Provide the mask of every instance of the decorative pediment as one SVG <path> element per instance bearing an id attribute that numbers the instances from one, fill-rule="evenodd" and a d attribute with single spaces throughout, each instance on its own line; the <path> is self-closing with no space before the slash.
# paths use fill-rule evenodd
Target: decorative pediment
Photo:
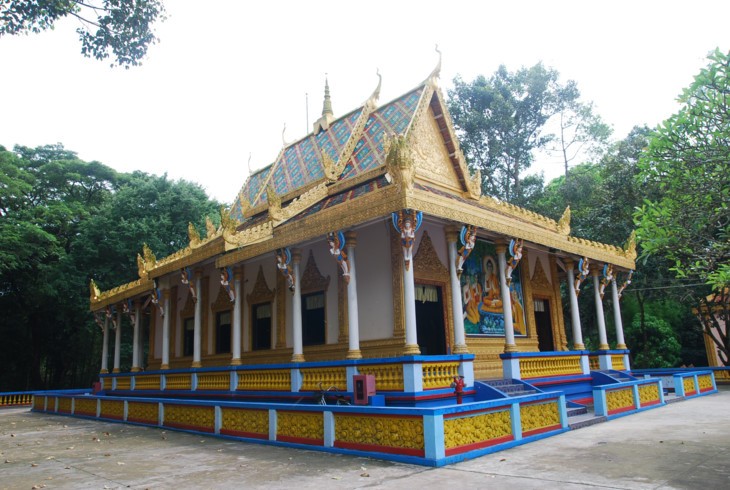
<path id="1" fill-rule="evenodd" d="M 184 305 L 180 313 L 180 317 L 184 319 L 187 318 L 194 317 L 195 313 L 195 302 L 193 299 L 193 295 L 188 291 L 186 300 Z"/>
<path id="2" fill-rule="evenodd" d="M 410 135 L 412 142 L 410 146 L 412 150 L 412 158 L 418 177 L 423 178 L 432 183 L 458 193 L 462 193 L 463 189 L 455 170 L 433 113 L 429 108 L 415 123 Z"/>
<path id="3" fill-rule="evenodd" d="M 227 310 L 232 309 L 234 305 L 229 296 L 226 288 L 221 285 L 219 288 L 218 294 L 215 300 L 211 305 L 211 311 L 215 312 Z"/>
<path id="4" fill-rule="evenodd" d="M 255 283 L 251 293 L 246 296 L 248 304 L 256 304 L 274 301 L 275 289 L 269 289 L 264 274 L 262 266 L 260 264 Z"/>
<path id="5" fill-rule="evenodd" d="M 300 278 L 301 286 L 300 290 L 302 294 L 318 291 L 326 291 L 328 287 L 330 280 L 329 276 L 326 277 L 322 275 L 317 266 L 311 249 L 310 249 L 305 268 Z"/>
<path id="6" fill-rule="evenodd" d="M 531 285 L 533 289 L 544 290 L 542 291 L 548 290 L 547 291 L 551 290 L 551 285 L 546 273 L 542 265 L 542 261 L 540 257 L 537 257 L 535 261 L 534 269 L 531 280 Z"/>
<path id="7" fill-rule="evenodd" d="M 432 241 L 427 231 L 424 230 L 419 246 L 418 250 L 414 258 L 414 273 L 416 277 L 423 279 L 429 279 L 441 281 L 449 277 L 448 269 L 441 261 L 432 243 Z"/>

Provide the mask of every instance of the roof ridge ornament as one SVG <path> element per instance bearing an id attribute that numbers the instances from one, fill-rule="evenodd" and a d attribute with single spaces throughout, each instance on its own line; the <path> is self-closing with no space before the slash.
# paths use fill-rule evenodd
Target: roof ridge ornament
<path id="1" fill-rule="evenodd" d="M 571 230 L 570 226 L 571 214 L 570 206 L 568 205 L 564 211 L 564 212 L 557 224 L 557 230 L 559 234 L 565 235 L 569 235 Z"/>
<path id="2" fill-rule="evenodd" d="M 375 89 L 368 99 L 364 102 L 363 106 L 370 110 L 374 110 L 377 106 L 377 104 L 380 94 L 382 83 L 382 76 L 379 71 L 379 68 L 376 68 L 376 75 L 379 80 L 377 85 Z"/>
<path id="3" fill-rule="evenodd" d="M 434 88 L 437 86 L 437 82 L 440 77 L 440 73 L 442 65 L 442 54 L 439 48 L 437 43 L 435 46 L 435 50 L 438 54 L 439 58 L 436 66 L 429 75 L 424 82 L 424 84 L 428 84 L 433 86 Z"/>
<path id="4" fill-rule="evenodd" d="M 326 72 L 324 97 L 322 114 L 320 118 L 315 121 L 313 125 L 313 134 L 315 135 L 322 131 L 329 129 L 331 123 L 335 120 L 331 101 L 330 90 L 328 82 L 328 75 Z"/>

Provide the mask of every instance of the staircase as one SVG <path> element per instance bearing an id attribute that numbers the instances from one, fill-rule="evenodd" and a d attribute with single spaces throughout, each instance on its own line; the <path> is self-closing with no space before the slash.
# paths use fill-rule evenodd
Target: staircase
<path id="1" fill-rule="evenodd" d="M 479 383 L 487 386 L 503 394 L 505 398 L 510 397 L 514 397 L 534 394 L 540 392 L 539 390 L 525 383 L 519 381 L 508 379 L 489 379 L 487 380 L 477 381 L 475 384 Z"/>

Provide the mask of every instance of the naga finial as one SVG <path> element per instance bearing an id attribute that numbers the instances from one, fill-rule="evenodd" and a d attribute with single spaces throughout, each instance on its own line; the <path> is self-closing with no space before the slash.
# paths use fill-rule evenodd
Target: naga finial
<path id="1" fill-rule="evenodd" d="M 570 225 L 571 215 L 570 206 L 567 206 L 563 214 L 557 224 L 557 231 L 561 234 L 566 236 L 570 234 Z"/>

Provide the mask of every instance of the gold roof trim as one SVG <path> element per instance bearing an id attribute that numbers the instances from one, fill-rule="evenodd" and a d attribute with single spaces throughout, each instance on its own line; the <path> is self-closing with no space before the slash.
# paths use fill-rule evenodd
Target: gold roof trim
<path id="1" fill-rule="evenodd" d="M 124 300 L 152 290 L 154 286 L 154 282 L 150 280 L 141 278 L 132 282 L 118 286 L 108 291 L 100 292 L 92 279 L 92 284 L 98 294 L 96 296 L 92 295 L 90 303 L 90 310 L 95 311 Z"/>

